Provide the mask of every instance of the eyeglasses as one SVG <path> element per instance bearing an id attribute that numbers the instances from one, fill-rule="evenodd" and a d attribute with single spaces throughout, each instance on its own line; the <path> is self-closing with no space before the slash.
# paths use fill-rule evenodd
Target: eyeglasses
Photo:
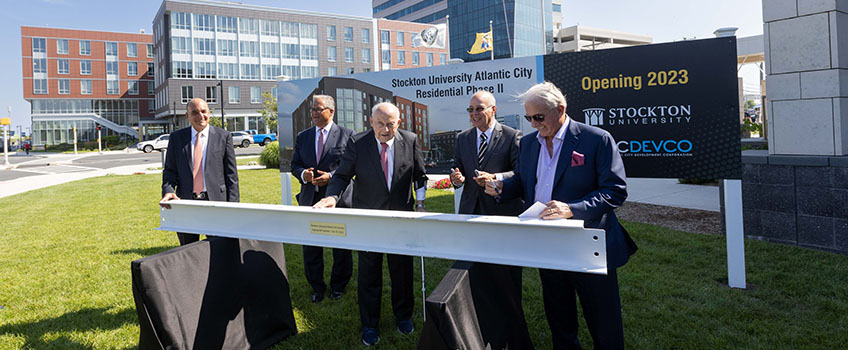
<path id="1" fill-rule="evenodd" d="M 524 116 L 527 121 L 530 122 L 534 121 L 534 120 L 538 122 L 543 122 L 545 119 L 547 114 L 553 110 L 558 108 L 556 107 L 552 108 L 547 111 L 546 112 L 533 115 L 526 115 Z"/>
<path id="2" fill-rule="evenodd" d="M 329 107 L 322 107 L 320 108 L 310 108 L 311 112 L 315 113 L 319 113 L 322 112 L 327 109 L 332 109 Z"/>
<path id="3" fill-rule="evenodd" d="M 476 107 L 470 107 L 466 108 L 467 113 L 471 113 L 475 111 L 480 112 L 482 112 L 487 109 L 493 106 L 491 106 L 483 107 L 480 106 Z"/>

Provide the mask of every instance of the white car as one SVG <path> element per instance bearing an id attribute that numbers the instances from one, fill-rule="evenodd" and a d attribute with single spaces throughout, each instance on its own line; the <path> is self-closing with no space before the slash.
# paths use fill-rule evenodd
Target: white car
<path id="1" fill-rule="evenodd" d="M 236 147 L 248 148 L 253 142 L 253 136 L 245 132 L 235 131 L 231 132 L 233 140 L 233 145 Z"/>
<path id="2" fill-rule="evenodd" d="M 137 149 L 146 153 L 150 153 L 154 150 L 165 150 L 168 146 L 169 134 L 163 134 L 153 140 L 146 141 L 142 141 L 137 144 Z"/>

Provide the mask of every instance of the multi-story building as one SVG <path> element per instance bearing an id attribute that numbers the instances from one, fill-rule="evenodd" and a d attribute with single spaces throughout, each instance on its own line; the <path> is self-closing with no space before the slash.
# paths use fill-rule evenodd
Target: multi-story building
<path id="1" fill-rule="evenodd" d="M 412 68 L 447 64 L 448 52 L 446 48 L 420 46 L 416 45 L 416 37 L 420 35 L 422 31 L 432 26 L 431 25 L 411 22 L 377 19 L 377 25 L 380 37 L 379 50 L 381 62 L 380 70 Z"/>
<path id="2" fill-rule="evenodd" d="M 436 161 L 444 161 L 453 160 L 456 140 L 457 135 L 462 131 L 460 130 L 452 130 L 448 131 L 438 131 L 430 135 L 430 145 L 429 158 Z"/>
<path id="3" fill-rule="evenodd" d="M 206 99 L 216 118 L 224 112 L 227 130 L 257 129 L 268 131 L 264 120 L 257 111 L 262 108 L 263 93 L 270 92 L 276 97 L 276 80 L 314 78 L 445 63 L 447 50 L 443 49 L 413 48 L 407 40 L 412 32 L 423 30 L 426 25 L 393 21 L 380 21 L 370 18 L 246 5 L 239 3 L 202 0 L 164 0 L 154 19 L 153 28 L 157 67 L 161 67 L 156 75 L 156 119 L 179 128 L 187 125 L 182 115 L 186 104 L 193 96 Z M 385 26 L 386 37 L 392 39 L 392 46 L 382 45 L 387 54 L 384 62 L 380 52 L 381 26 Z M 301 130 L 296 124 L 294 132 Z"/>
<path id="4" fill-rule="evenodd" d="M 394 96 L 391 102 L 399 108 L 400 116 L 399 128 L 405 130 L 418 134 L 419 142 L 423 152 L 428 152 L 430 147 L 429 136 L 428 116 L 429 110 L 427 105 L 404 98 L 400 96 Z"/>
<path id="5" fill-rule="evenodd" d="M 643 45 L 652 43 L 652 37 L 645 35 L 588 27 L 580 25 L 559 29 L 554 38 L 554 51 L 558 53 L 565 52 L 572 52 L 613 48 L 629 46 Z"/>
<path id="6" fill-rule="evenodd" d="M 472 46 L 476 38 L 475 33 L 489 32 L 489 21 L 492 21 L 495 58 L 516 57 L 547 54 L 553 52 L 554 23 L 562 24 L 561 0 L 482 0 L 474 1 L 452 0 L 372 0 L 373 17 L 423 23 L 444 23 L 449 14 L 450 57 L 471 61 L 490 59 L 490 53 L 472 55 L 467 52 Z"/>
<path id="7" fill-rule="evenodd" d="M 123 138 L 137 138 L 145 124 L 153 121 L 153 37 L 148 34 L 124 33 L 22 26 L 21 31 L 23 71 L 23 96 L 31 105 L 33 145 L 51 145 L 74 142 L 74 127 L 77 131 L 77 141 L 92 141 L 97 139 L 96 125 L 102 125 L 102 136 L 119 135 Z"/>
<path id="8" fill-rule="evenodd" d="M 495 119 L 502 124 L 510 127 L 517 130 L 521 130 L 521 124 L 520 122 L 522 117 L 516 114 L 511 114 L 506 116 L 496 115 Z"/>

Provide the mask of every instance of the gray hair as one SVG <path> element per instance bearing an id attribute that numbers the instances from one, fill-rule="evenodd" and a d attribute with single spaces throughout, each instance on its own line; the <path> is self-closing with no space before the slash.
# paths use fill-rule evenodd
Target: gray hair
<path id="1" fill-rule="evenodd" d="M 529 101 L 539 101 L 545 103 L 549 109 L 555 108 L 561 105 L 565 108 L 567 105 L 566 100 L 560 89 L 556 87 L 553 83 L 547 81 L 537 84 L 531 87 L 526 91 L 517 96 L 525 105 Z"/>
<path id="2" fill-rule="evenodd" d="M 313 95 L 313 96 L 312 100 L 314 105 L 315 101 L 319 101 L 323 102 L 325 108 L 326 107 L 335 110 L 335 102 L 333 97 L 328 95 Z"/>
<path id="3" fill-rule="evenodd" d="M 376 114 L 378 109 L 383 106 L 387 106 L 396 113 L 398 118 L 400 117 L 399 109 L 393 104 L 389 102 L 382 102 L 377 104 L 372 107 L 371 115 L 372 117 Z"/>
<path id="4" fill-rule="evenodd" d="M 496 106 L 496 100 L 493 94 L 487 90 L 478 90 L 472 97 L 478 95 L 476 94 L 481 94 L 481 98 L 487 101 L 488 102 L 490 102 L 490 106 Z"/>

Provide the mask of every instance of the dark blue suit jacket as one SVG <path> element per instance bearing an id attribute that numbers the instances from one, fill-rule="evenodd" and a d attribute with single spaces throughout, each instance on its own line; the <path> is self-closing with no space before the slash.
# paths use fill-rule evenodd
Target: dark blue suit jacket
<path id="1" fill-rule="evenodd" d="M 327 186 L 321 187 L 316 192 L 314 184 L 305 182 L 301 177 L 302 172 L 310 167 L 333 174 L 339 165 L 346 145 L 353 132 L 351 130 L 334 123 L 328 134 L 324 147 L 320 163 L 317 162 L 315 152 L 316 132 L 314 126 L 302 131 L 297 135 L 291 163 L 292 174 L 301 182 L 301 191 L 297 196 L 299 206 L 311 206 L 325 196 Z M 317 177 L 317 171 L 313 174 Z"/>
<path id="2" fill-rule="evenodd" d="M 566 131 L 555 174 L 552 195 L 552 199 L 568 204 L 576 219 L 584 220 L 584 227 L 605 229 L 606 235 L 607 257 L 608 268 L 616 268 L 624 265 L 637 248 L 625 229 L 618 222 L 614 209 L 621 205 L 627 197 L 625 169 L 614 140 L 610 134 L 602 129 L 571 120 Z M 537 165 L 541 146 L 537 138 L 538 130 L 522 138 L 520 142 L 519 163 L 512 178 L 504 180 L 503 199 L 519 196 L 523 197 L 526 209 L 534 203 Z M 574 152 L 584 154 L 584 165 L 572 166 L 572 156 Z"/>

